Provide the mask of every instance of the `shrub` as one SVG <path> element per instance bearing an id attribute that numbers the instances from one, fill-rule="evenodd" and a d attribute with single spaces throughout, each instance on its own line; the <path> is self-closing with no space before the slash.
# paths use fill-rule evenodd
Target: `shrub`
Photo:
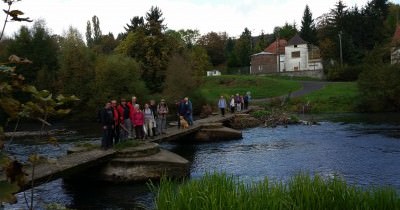
<path id="1" fill-rule="evenodd" d="M 339 65 L 335 65 L 331 66 L 328 66 L 327 69 L 327 79 L 333 81 L 353 81 L 357 80 L 359 75 L 362 71 L 364 67 L 363 65 L 359 65 L 351 66 L 346 65 L 342 67 Z"/>
<path id="2" fill-rule="evenodd" d="M 360 101 L 361 99 L 360 108 L 364 111 L 370 111 L 374 112 L 383 111 L 400 111 L 400 65 L 370 65 L 361 73 L 358 82 L 358 86 L 360 93 Z"/>

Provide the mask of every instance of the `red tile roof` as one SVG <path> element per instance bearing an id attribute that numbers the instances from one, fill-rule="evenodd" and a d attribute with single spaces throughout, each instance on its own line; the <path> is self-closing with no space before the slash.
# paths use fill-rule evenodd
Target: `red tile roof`
<path id="1" fill-rule="evenodd" d="M 400 43 L 400 24 L 398 24 L 395 32 L 392 38 L 392 44 L 393 44 L 395 45 Z"/>
<path id="2" fill-rule="evenodd" d="M 267 52 L 275 54 L 277 53 L 277 47 L 278 49 L 279 54 L 284 54 L 285 52 L 285 46 L 287 45 L 287 41 L 283 39 L 278 40 L 280 41 L 277 40 L 272 43 L 266 48 L 265 49 L 264 51 Z"/>

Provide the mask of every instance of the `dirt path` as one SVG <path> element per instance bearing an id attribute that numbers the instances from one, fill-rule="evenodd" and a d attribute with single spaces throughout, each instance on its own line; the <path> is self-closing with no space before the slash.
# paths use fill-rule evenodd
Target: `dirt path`
<path id="1" fill-rule="evenodd" d="M 322 89 L 326 85 L 330 83 L 331 82 L 319 81 L 301 81 L 300 83 L 302 84 L 303 88 L 294 92 L 290 93 L 290 97 L 299 97 L 307 94 L 317 90 Z M 273 98 L 265 98 L 263 99 L 253 99 L 252 102 L 267 102 Z M 282 95 L 284 96 L 278 96 L 281 97 L 287 97 L 287 95 Z"/>

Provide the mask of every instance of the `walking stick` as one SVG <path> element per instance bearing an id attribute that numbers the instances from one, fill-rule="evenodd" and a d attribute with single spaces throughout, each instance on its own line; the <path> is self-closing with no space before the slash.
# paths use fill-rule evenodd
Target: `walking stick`
<path id="1" fill-rule="evenodd" d="M 129 133 L 129 131 L 124 125 L 120 124 L 120 127 L 124 130 Z"/>

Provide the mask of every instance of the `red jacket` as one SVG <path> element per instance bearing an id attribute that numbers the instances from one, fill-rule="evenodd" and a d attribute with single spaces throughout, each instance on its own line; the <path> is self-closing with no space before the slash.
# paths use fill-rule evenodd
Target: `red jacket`
<path id="1" fill-rule="evenodd" d="M 124 124 L 124 111 L 125 111 L 122 105 L 118 105 L 117 111 L 118 109 L 119 119 L 121 124 Z M 132 110 L 130 106 L 127 104 L 127 106 L 129 110 L 129 117 L 131 120 L 131 114 Z"/>
<path id="2" fill-rule="evenodd" d="M 112 107 L 114 120 L 114 124 L 117 125 L 118 125 L 120 121 L 119 120 L 119 114 L 117 108 L 118 107 Z"/>
<path id="3" fill-rule="evenodd" d="M 132 124 L 133 122 L 133 116 L 136 111 L 134 107 L 131 102 L 128 102 L 127 104 L 130 110 L 130 117 Z"/>
<path id="4" fill-rule="evenodd" d="M 139 126 L 144 124 L 144 113 L 140 110 L 138 111 L 136 111 L 132 114 L 133 118 L 132 116 L 132 121 L 135 126 Z"/>

